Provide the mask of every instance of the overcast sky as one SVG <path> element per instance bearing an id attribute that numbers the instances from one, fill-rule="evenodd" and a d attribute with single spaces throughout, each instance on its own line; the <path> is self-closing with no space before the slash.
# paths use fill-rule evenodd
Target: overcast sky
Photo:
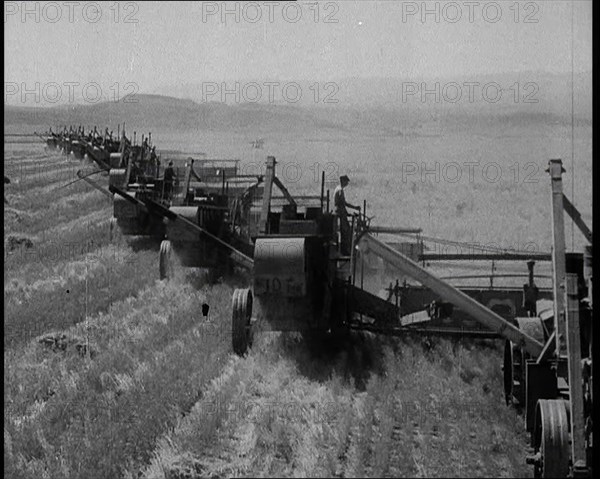
<path id="1" fill-rule="evenodd" d="M 69 19 L 69 6 L 63 2 L 5 2 L 5 94 L 7 82 L 32 84 L 36 82 L 97 82 L 103 86 L 132 81 L 140 85 L 140 94 L 163 85 L 227 80 L 262 79 L 330 81 L 346 77 L 446 77 L 529 70 L 539 70 L 559 73 L 571 71 L 571 42 L 573 38 L 575 72 L 591 70 L 592 0 L 520 2 L 425 2 L 430 12 L 423 18 L 422 2 L 388 1 L 321 1 L 317 7 L 306 1 L 295 7 L 283 1 L 268 8 L 265 2 L 238 2 L 238 12 L 222 16 L 223 9 L 235 10 L 234 3 L 212 2 L 121 2 L 77 3 Z M 22 3 L 28 3 L 31 12 L 23 18 Z M 571 35 L 572 12 L 574 17 L 574 39 Z M 126 15 L 137 23 L 126 23 Z"/>

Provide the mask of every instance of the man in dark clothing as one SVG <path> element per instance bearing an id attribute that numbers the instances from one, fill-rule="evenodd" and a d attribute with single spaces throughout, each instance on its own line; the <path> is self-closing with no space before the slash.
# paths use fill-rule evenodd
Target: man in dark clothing
<path id="1" fill-rule="evenodd" d="M 175 177 L 175 172 L 173 166 L 173 161 L 169 161 L 169 163 L 164 173 L 164 195 L 165 199 L 171 199 L 173 189 L 173 185 Z"/>
<path id="2" fill-rule="evenodd" d="M 154 172 L 158 172 L 157 168 L 158 162 L 158 158 L 155 151 L 155 146 L 153 146 L 150 151 L 150 158 L 149 162 L 150 164 L 150 169 L 152 170 L 152 174 L 154 174 Z"/>
<path id="3" fill-rule="evenodd" d="M 344 189 L 350 182 L 348 176 L 344 175 L 340 177 L 340 185 L 337 186 L 334 192 L 334 214 L 339 217 L 340 226 L 341 254 L 349 257 L 351 248 L 351 229 L 348 220 L 348 215 L 347 208 L 348 208 L 360 211 L 360 207 L 352 205 L 345 200 Z"/>

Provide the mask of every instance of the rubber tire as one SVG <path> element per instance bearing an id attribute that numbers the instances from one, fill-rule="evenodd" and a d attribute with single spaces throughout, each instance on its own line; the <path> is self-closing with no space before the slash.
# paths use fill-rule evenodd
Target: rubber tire
<path id="1" fill-rule="evenodd" d="M 569 470 L 570 453 L 569 438 L 569 427 L 568 414 L 565 401 L 561 399 L 549 400 L 543 399 L 538 401 L 536 408 L 533 445 L 536 453 L 541 455 L 539 463 L 535 466 L 534 477 L 544 478 L 567 477 Z"/>
<path id="2" fill-rule="evenodd" d="M 236 289 L 233 294 L 232 305 L 232 346 L 235 353 L 242 357 L 252 345 L 252 324 L 251 320 L 252 316 L 253 298 L 252 293 L 250 289 Z"/>
<path id="3" fill-rule="evenodd" d="M 160 245 L 159 260 L 159 274 L 160 280 L 170 279 L 173 273 L 172 258 L 171 259 L 172 251 L 171 242 L 168 240 L 163 240 Z"/>

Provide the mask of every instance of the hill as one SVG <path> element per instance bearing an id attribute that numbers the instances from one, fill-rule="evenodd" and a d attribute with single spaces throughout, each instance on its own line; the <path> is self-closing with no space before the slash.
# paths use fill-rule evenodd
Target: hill
<path id="1" fill-rule="evenodd" d="M 221 103 L 209 103 L 199 104 L 193 101 L 157 95 L 140 95 L 133 98 L 135 102 L 103 102 L 95 104 L 47 107 L 25 107 L 5 106 L 4 115 L 5 125 L 50 125 L 54 126 L 74 124 L 88 126 L 118 125 L 124 122 L 141 131 L 156 129 L 183 130 L 238 130 L 259 128 L 269 131 L 287 131 L 294 128 L 305 129 L 318 129 L 336 127 L 322 118 L 302 108 L 289 106 L 249 104 L 237 105 L 228 105 Z"/>
<path id="2" fill-rule="evenodd" d="M 417 101 L 399 104 L 363 106 L 342 104 L 325 107 L 278 104 L 245 103 L 232 105 L 219 102 L 199 103 L 193 100 L 157 95 L 139 95 L 134 98 L 135 102 L 107 102 L 48 107 L 30 107 L 5 105 L 4 114 L 5 131 L 9 132 L 24 126 L 46 128 L 72 124 L 103 128 L 107 125 L 115 130 L 124 123 L 139 132 L 156 131 L 177 131 L 181 132 L 202 131 L 293 134 L 333 133 L 342 137 L 358 131 L 377 136 L 438 136 L 448 131 L 483 129 L 490 131 L 508 126 L 517 128 L 532 125 L 544 125 L 571 124 L 570 109 L 531 104 L 512 104 L 496 105 L 485 103 L 460 105 L 426 104 Z M 576 123 L 591 124 L 591 116 L 575 114 Z"/>

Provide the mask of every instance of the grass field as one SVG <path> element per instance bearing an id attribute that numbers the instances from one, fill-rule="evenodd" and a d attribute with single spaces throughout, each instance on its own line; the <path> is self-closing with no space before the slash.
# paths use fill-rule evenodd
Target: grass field
<path id="1" fill-rule="evenodd" d="M 199 271 L 187 270 L 169 282 L 158 281 L 158 244 L 138 238 L 108 240 L 108 221 L 113 213 L 108 199 L 82 182 L 61 188 L 90 164 L 44 152 L 43 146 L 6 144 L 4 166 L 11 183 L 5 186 L 5 257 L 4 476 L 12 478 L 168 478 L 252 476 L 521 477 L 531 474 L 523 459 L 527 440 L 522 431 L 522 419 L 503 405 L 500 344 L 384 338 L 357 334 L 343 344 L 317 344 L 292 335 L 260 334 L 247 359 L 234 356 L 230 344 L 231 295 L 238 278 L 208 287 Z M 565 190 L 591 225 L 591 129 L 576 129 L 575 162 L 570 164 L 570 130 L 533 124 L 527 132 L 512 127 L 471 129 L 469 136 L 433 125 L 433 136 L 400 137 L 297 132 L 275 138 L 265 135 L 265 151 L 249 150 L 249 133 L 153 132 L 153 140 L 162 147 L 210 152 L 213 157 L 241 157 L 246 168 L 262 165 L 265 154 L 277 156 L 279 174 L 292 192 L 318 193 L 320 172 L 325 171 L 331 191 L 339 173 L 351 176 L 347 199 L 358 204 L 364 197 L 376 224 L 419 226 L 431 236 L 520 249 L 531 243 L 540 251 L 550 251 L 549 181 L 544 170 L 550 157 L 565 159 Z M 65 334 L 54 349 L 39 343 L 40 336 Z M 567 246 L 584 244 L 567 225 Z M 200 312 L 204 301 L 212 307 L 207 319 Z M 472 181 L 465 162 L 475 162 Z M 570 189 L 573 170 L 577 188 Z"/>

